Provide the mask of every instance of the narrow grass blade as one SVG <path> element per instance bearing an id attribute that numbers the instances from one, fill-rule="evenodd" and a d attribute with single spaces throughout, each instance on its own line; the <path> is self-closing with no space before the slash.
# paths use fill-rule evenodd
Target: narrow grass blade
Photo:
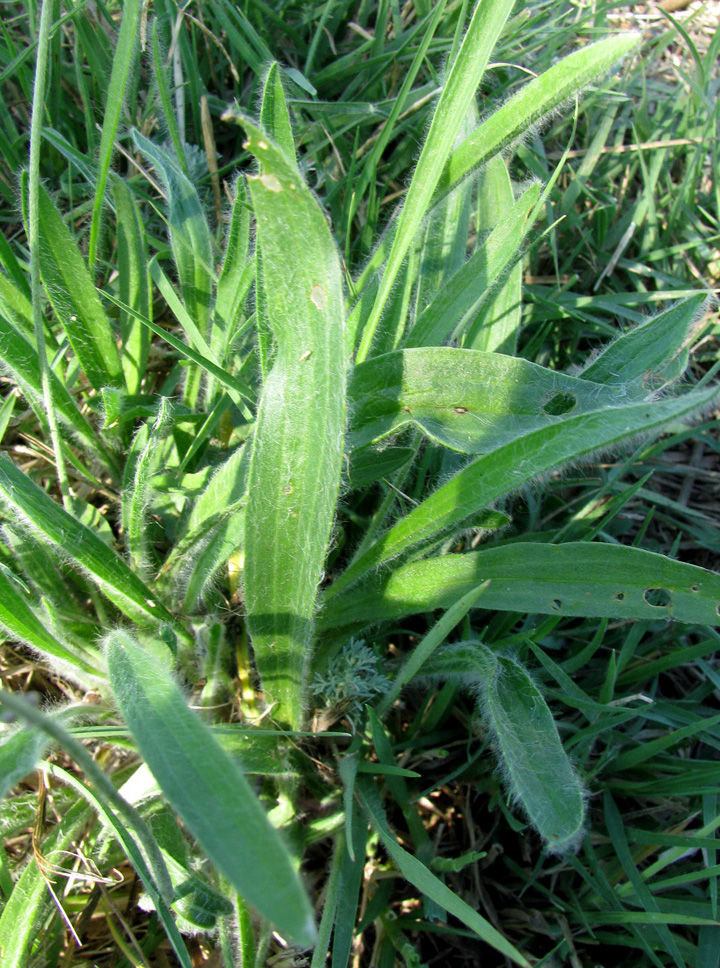
<path id="1" fill-rule="evenodd" d="M 122 368 L 112 328 L 93 284 L 91 276 L 73 237 L 47 192 L 40 185 L 39 198 L 40 236 L 40 264 L 43 286 L 54 309 L 63 326 L 75 354 L 92 387 L 97 390 L 109 385 L 121 387 L 124 383 Z"/>
<path id="2" fill-rule="evenodd" d="M 279 703 L 273 717 L 298 729 L 302 725 L 304 684 L 318 585 L 322 575 L 340 481 L 345 413 L 345 371 L 343 293 L 339 259 L 324 215 L 286 157 L 252 123 L 240 120 L 247 133 L 249 150 L 260 159 L 262 173 L 248 181 L 256 216 L 269 321 L 277 350 L 259 406 L 250 467 L 245 552 L 245 597 L 255 657 L 268 701 Z"/>
<path id="3" fill-rule="evenodd" d="M 283 933 L 298 944 L 310 945 L 316 936 L 312 910 L 287 851 L 234 761 L 218 746 L 210 730 L 189 709 L 169 670 L 171 656 L 165 645 L 158 641 L 148 651 L 127 633 L 115 632 L 108 637 L 107 656 L 109 675 L 118 705 L 155 779 L 189 831 L 238 892 Z"/>
<path id="4" fill-rule="evenodd" d="M 527 221 L 539 198 L 540 186 L 536 184 L 526 190 L 502 220 L 498 223 L 485 241 L 440 291 L 429 305 L 425 307 L 405 340 L 405 347 L 440 345 L 453 335 L 463 334 L 469 324 L 474 321 L 485 300 L 490 296 L 493 285 L 512 260 L 516 259 L 524 235 L 528 228 Z"/>
<path id="5" fill-rule="evenodd" d="M 360 363 L 368 356 L 375 331 L 407 251 L 430 205 L 432 197 L 461 127 L 469 111 L 493 49 L 512 8 L 512 3 L 507 0 L 480 0 L 476 6 L 460 49 L 447 77 L 403 206 L 373 308 L 365 327 L 356 358 Z"/>
<path id="6" fill-rule="evenodd" d="M 657 902 L 652 892 L 641 876 L 631 852 L 624 830 L 624 822 L 609 790 L 606 788 L 604 796 L 604 810 L 609 835 L 618 858 L 644 909 L 639 919 L 643 923 L 655 924 L 655 930 L 664 948 L 672 957 L 678 968 L 686 968 L 686 964 L 671 933 L 663 922 Z M 618 920 L 627 920 L 624 915 Z"/>
<path id="7" fill-rule="evenodd" d="M 40 919 L 46 905 L 51 903 L 44 874 L 39 867 L 35 857 L 31 857 L 0 916 L 0 960 L 4 968 L 24 968 L 30 961 L 33 942 L 36 938 Z M 43 841 L 41 846 L 42 854 L 51 864 L 56 858 L 62 864 L 64 855 L 89 819 L 92 810 L 81 801 L 76 803 L 60 817 L 59 823 Z"/>
<path id="8" fill-rule="evenodd" d="M 402 848 L 388 828 L 386 816 L 376 790 L 370 781 L 358 778 L 358 788 L 363 804 L 367 810 L 371 821 L 389 855 L 406 880 L 448 912 L 456 917 L 477 934 L 480 939 L 523 968 L 529 968 L 530 963 L 503 935 L 432 873 L 423 863 Z"/>
<path id="9" fill-rule="evenodd" d="M 710 405 L 717 396 L 717 388 L 690 393 L 680 398 L 597 411 L 567 418 L 560 426 L 546 427 L 523 436 L 472 462 L 401 520 L 351 565 L 326 593 L 327 601 L 379 564 L 439 533 L 460 528 L 465 520 L 497 498 L 568 461 L 576 460 L 608 447 L 615 446 L 639 434 L 657 434 L 672 421 L 690 417 Z"/>
<path id="10" fill-rule="evenodd" d="M 112 184 L 117 220 L 117 241 L 118 293 L 121 300 L 145 317 L 152 318 L 152 301 L 148 271 L 148 255 L 146 238 L 141 216 L 137 203 L 126 183 L 120 179 L 115 179 Z M 122 344 L 121 361 L 129 394 L 139 393 L 146 370 L 150 345 L 150 332 L 136 318 L 123 310 L 120 317 Z"/>
<path id="11" fill-rule="evenodd" d="M 522 311 L 522 260 L 517 260 L 499 287 L 491 293 L 469 328 L 464 345 L 475 349 L 515 355 Z M 491 231 L 508 218 L 515 205 L 512 186 L 506 162 L 502 157 L 496 156 L 488 162 L 478 179 L 477 220 L 476 228 L 479 236 Z"/>
<path id="12" fill-rule="evenodd" d="M 365 868 L 366 856 L 366 843 L 368 835 L 368 823 L 363 811 L 355 810 L 348 826 L 348 836 L 352 836 L 353 851 L 349 850 L 349 843 L 342 853 L 342 864 L 340 873 L 332 951 L 332 968 L 347 968 L 355 935 L 359 901 Z M 338 847 L 344 846 L 344 838 L 338 838 Z"/>
<path id="13" fill-rule="evenodd" d="M 15 523 L 25 527 L 43 543 L 49 545 L 65 560 L 70 561 L 95 581 L 106 595 L 125 614 L 144 625 L 173 621 L 172 616 L 144 583 L 128 567 L 125 562 L 90 529 L 86 527 L 57 504 L 18 469 L 7 455 L 0 455 L 0 501 L 4 510 Z"/>
<path id="14" fill-rule="evenodd" d="M 119 308 L 129 313 L 151 331 L 162 338 L 180 354 L 196 363 L 203 369 L 212 374 L 222 384 L 227 387 L 228 394 L 241 411 L 247 416 L 251 418 L 252 414 L 243 402 L 242 398 L 251 402 L 255 401 L 255 392 L 238 377 L 234 376 L 219 366 L 210 358 L 197 351 L 191 346 L 184 343 L 161 326 L 137 312 L 120 300 L 109 293 L 104 292 L 105 296 Z"/>
<path id="15" fill-rule="evenodd" d="M 328 628 L 361 622 L 367 625 L 437 608 L 449 608 L 458 597 L 469 593 L 482 581 L 490 582 L 481 599 L 482 608 L 538 614 L 608 617 L 615 619 L 670 619 L 691 624 L 720 625 L 720 575 L 697 566 L 679 562 L 656 553 L 622 545 L 582 542 L 553 545 L 530 542 L 520 542 L 476 552 L 438 557 L 410 563 L 389 573 L 382 573 L 327 604 L 321 625 Z"/>
<path id="16" fill-rule="evenodd" d="M 485 581 L 461 596 L 448 609 L 428 633 L 415 647 L 394 678 L 390 690 L 377 707 L 377 716 L 382 717 L 388 711 L 403 689 L 419 672 L 432 655 L 475 604 L 489 586 L 489 582 Z"/>
<path id="17" fill-rule="evenodd" d="M 185 307 L 194 320 L 204 339 L 211 339 L 210 320 L 214 288 L 214 276 L 212 268 L 214 262 L 213 241 L 201 203 L 194 186 L 184 174 L 176 161 L 166 150 L 153 143 L 134 129 L 132 133 L 135 145 L 153 165 L 162 179 L 168 197 L 168 222 L 171 245 Z"/>
<path id="18" fill-rule="evenodd" d="M 355 368 L 348 389 L 352 418 L 348 444 L 353 449 L 379 440 L 411 424 L 439 443 L 465 453 L 489 453 L 511 440 L 542 428 L 561 424 L 565 419 L 605 407 L 614 408 L 628 402 L 625 386 L 603 386 L 547 369 L 523 359 L 475 350 L 446 347 L 427 347 L 400 351 L 373 358 Z"/>
<path id="19" fill-rule="evenodd" d="M 0 314 L 0 359 L 17 383 L 20 390 L 43 420 L 43 393 L 41 371 L 37 352 L 31 343 Z M 53 371 L 48 370 L 49 380 L 51 385 L 53 402 L 59 422 L 78 444 L 87 452 L 103 462 L 114 475 L 115 471 L 115 460 L 99 440 L 97 431 L 93 429 L 80 412 L 73 397 Z"/>
<path id="20" fill-rule="evenodd" d="M 91 786 L 82 782 L 74 775 L 53 764 L 46 764 L 46 772 L 73 789 L 89 804 L 112 832 L 147 890 L 156 909 L 158 918 L 164 929 L 182 968 L 190 968 L 191 964 L 189 955 L 164 897 L 153 879 L 153 872 L 137 841 L 137 829 L 127 824 L 127 815 L 122 819 L 112 810 L 106 797 L 107 789 L 98 788 L 97 782 Z M 158 859 L 163 865 L 166 884 L 167 903 L 172 898 L 174 886 L 165 862 L 166 855 L 154 841 L 154 832 L 147 826 L 146 836 L 153 836 L 153 847 Z M 140 815 L 128 804 L 127 811 L 142 823 Z"/>
<path id="21" fill-rule="evenodd" d="M 610 37 L 570 54 L 526 85 L 479 126 L 450 156 L 437 186 L 437 201 L 471 171 L 513 143 L 540 121 L 582 90 L 594 79 L 603 75 L 637 46 L 641 38 L 638 33 L 628 32 L 623 35 Z"/>
<path id="22" fill-rule="evenodd" d="M 184 175 L 188 176 L 188 168 L 185 153 L 185 146 L 180 135 L 177 119 L 172 101 L 164 64 L 162 58 L 158 36 L 158 17 L 153 21 L 152 42 L 153 69 L 162 108 L 162 115 L 164 123 L 167 127 L 176 157 Z"/>
<path id="23" fill-rule="evenodd" d="M 124 0 L 118 36 L 108 88 L 100 142 L 95 193 L 90 231 L 88 254 L 88 262 L 91 276 L 94 272 L 101 234 L 102 211 L 111 161 L 128 79 L 133 63 L 140 17 L 143 7 L 141 0 Z"/>
<path id="24" fill-rule="evenodd" d="M 346 852 L 344 835 L 338 834 L 335 843 L 330 871 L 325 889 L 325 900 L 323 907 L 317 942 L 309 968 L 325 968 L 334 924 L 339 897 L 340 875 L 344 863 Z"/>
<path id="25" fill-rule="evenodd" d="M 550 852 L 562 854 L 577 847 L 582 835 L 585 816 L 584 793 L 578 776 L 562 746 L 553 717 L 542 695 L 522 665 L 508 656 L 498 655 L 482 644 L 473 642 L 451 646 L 432 656 L 425 666 L 422 674 L 455 679 L 475 693 L 484 716 L 494 735 L 501 768 L 512 796 L 518 801 Z"/>

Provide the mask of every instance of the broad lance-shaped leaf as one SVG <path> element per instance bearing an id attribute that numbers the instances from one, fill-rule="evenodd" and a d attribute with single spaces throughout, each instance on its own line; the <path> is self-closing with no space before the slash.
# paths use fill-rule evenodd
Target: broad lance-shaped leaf
<path id="1" fill-rule="evenodd" d="M 530 432 L 473 461 L 398 522 L 347 569 L 324 595 L 327 602 L 379 564 L 443 531 L 458 530 L 474 513 L 502 495 L 567 462 L 583 458 L 599 450 L 617 445 L 639 434 L 657 434 L 672 421 L 686 418 L 710 405 L 719 392 L 715 386 L 707 390 L 691 392 L 677 399 L 641 403 L 572 416 L 557 424 Z"/>
<path id="2" fill-rule="evenodd" d="M 668 309 L 619 337 L 608 345 L 583 371 L 582 377 L 596 382 L 632 387 L 636 395 L 645 391 L 643 384 L 651 385 L 654 377 L 656 381 L 668 364 L 680 351 L 707 298 L 704 292 L 676 303 Z"/>
<path id="3" fill-rule="evenodd" d="M 245 552 L 245 599 L 256 662 L 268 700 L 277 703 L 272 717 L 297 729 L 302 725 L 304 681 L 318 586 L 321 579 L 340 481 L 345 413 L 344 318 L 340 263 L 325 217 L 293 166 L 261 131 L 242 118 L 250 151 L 259 159 L 262 173 L 248 180 L 257 222 L 257 236 L 262 258 L 268 318 L 275 344 L 275 359 L 264 386 L 258 412 L 249 473 Z"/>
<path id="4" fill-rule="evenodd" d="M 172 622 L 173 618 L 153 593 L 114 551 L 106 545 L 98 535 L 67 512 L 17 468 L 7 455 L 0 455 L 0 506 L 15 522 L 26 527 L 65 560 L 71 561 L 82 571 L 93 579 L 107 596 L 125 614 L 139 623 L 155 625 L 161 622 Z"/>
<path id="5" fill-rule="evenodd" d="M 486 722 L 494 734 L 501 767 L 513 798 L 518 801 L 552 853 L 563 853 L 576 847 L 582 835 L 585 814 L 583 789 L 578 776 L 562 746 L 553 717 L 541 693 L 524 668 L 510 657 L 498 654 L 480 643 L 468 642 L 449 647 L 433 655 L 423 667 L 421 674 L 456 680 L 475 693 Z"/>
<path id="6" fill-rule="evenodd" d="M 371 313 L 365 327 L 357 355 L 358 362 L 362 362 L 368 355 L 374 334 L 399 271 L 415 235 L 427 212 L 437 185 L 456 138 L 467 116 L 493 49 L 513 6 L 512 0 L 478 0 L 460 48 L 448 74 L 398 220 L 390 251 Z"/>
<path id="7" fill-rule="evenodd" d="M 124 380 L 120 359 L 111 325 L 93 283 L 90 273 L 73 236 L 47 192 L 40 185 L 39 202 L 40 228 L 40 266 L 43 286 L 57 316 L 60 320 L 74 352 L 92 387 L 97 390 L 108 385 L 123 387 Z"/>
<path id="8" fill-rule="evenodd" d="M 520 542 L 463 554 L 453 554 L 412 562 L 393 571 L 381 571 L 328 603 L 321 617 L 321 627 L 327 629 L 396 619 L 422 611 L 446 608 L 484 581 L 490 581 L 478 603 L 484 609 L 526 613 L 630 619 L 669 619 L 692 624 L 720 625 L 720 575 L 697 566 L 676 561 L 662 555 L 627 546 L 579 541 L 556 545 L 528 542 Z"/>
<path id="9" fill-rule="evenodd" d="M 283 934 L 300 945 L 311 945 L 316 935 L 312 909 L 289 854 L 234 760 L 218 745 L 211 731 L 189 708 L 170 672 L 171 653 L 161 640 L 149 641 L 147 649 L 126 632 L 116 631 L 107 638 L 107 659 L 109 676 L 118 706 L 153 776 L 191 834 L 236 890 Z"/>
<path id="10" fill-rule="evenodd" d="M 351 418 L 349 445 L 354 450 L 398 431 L 408 424 L 414 424 L 427 435 L 448 447 L 467 453 L 487 453 L 515 438 L 579 414 L 622 405 L 628 401 L 625 386 L 604 386 L 553 371 L 523 359 L 488 352 L 448 347 L 428 347 L 399 351 L 372 358 L 354 369 L 348 388 Z"/>

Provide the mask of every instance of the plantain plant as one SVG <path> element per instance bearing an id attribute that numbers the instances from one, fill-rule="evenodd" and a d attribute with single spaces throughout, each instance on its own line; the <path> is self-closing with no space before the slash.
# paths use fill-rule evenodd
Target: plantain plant
<path id="1" fill-rule="evenodd" d="M 38 924 L 48 915 L 45 877 L 84 828 L 101 871 L 124 853 L 181 965 L 190 966 L 187 936 L 218 931 L 225 964 L 262 964 L 271 929 L 324 965 L 332 939 L 332 966 L 348 964 L 365 856 L 380 846 L 435 918 L 450 913 L 481 941 L 520 966 L 528 956 L 448 886 L 413 818 L 408 820 L 416 851 L 403 847 L 386 812 L 394 805 L 410 818 L 406 779 L 418 776 L 398 764 L 384 726 L 409 686 L 439 682 L 471 689 L 509 795 L 552 854 L 576 850 L 586 830 L 586 783 L 567 755 L 546 700 L 521 654 L 522 634 L 491 636 L 492 616 L 581 617 L 716 625 L 720 620 L 720 576 L 641 548 L 556 531 L 508 536 L 512 496 L 566 467 L 655 437 L 710 409 L 716 386 L 682 382 L 704 294 L 690 295 L 601 347 L 578 372 L 563 373 L 521 357 L 522 259 L 555 182 L 514 184 L 508 162 L 520 140 L 629 54 L 639 41 L 633 33 L 604 38 L 561 59 L 480 120 L 475 95 L 514 6 L 509 0 L 480 0 L 456 36 L 423 146 L 401 205 L 360 272 L 349 273 L 298 148 L 278 64 L 265 65 L 259 116 L 228 104 L 223 119 L 243 129 L 248 162 L 234 184 L 225 237 L 220 248 L 192 171 L 193 155 L 169 113 L 169 142 L 133 128 L 129 146 L 163 198 L 110 169 L 142 23 L 139 3 L 125 0 L 97 158 L 80 158 L 42 125 L 53 4 L 43 3 L 35 78 L 30 166 L 20 191 L 31 267 L 5 245 L 0 300 L 0 356 L 13 385 L 0 414 L 4 431 L 21 395 L 46 443 L 48 464 L 0 458 L 1 551 L 0 619 L 8 637 L 26 645 L 49 671 L 94 694 L 96 701 L 41 710 L 5 690 L 0 699 L 17 724 L 4 730 L 0 761 L 4 792 L 36 767 L 63 792 L 63 818 L 13 884 L 5 868 L 0 958 L 4 967 L 31 964 Z M 87 256 L 38 173 L 48 143 L 72 158 L 92 190 Z M 302 871 L 304 853 L 325 836 L 335 844 L 319 926 Z M 156 28 L 148 49 L 163 105 L 169 98 Z M 116 752 L 116 766 L 106 773 L 82 743 L 93 739 Z M 167 227 L 167 246 L 145 228 L 153 206 Z M 303 822 L 298 805 L 311 797 L 324 804 L 321 818 Z M 445 5 L 437 4 L 424 20 L 429 45 Z M 104 494 L 119 508 L 109 519 L 99 509 Z"/>

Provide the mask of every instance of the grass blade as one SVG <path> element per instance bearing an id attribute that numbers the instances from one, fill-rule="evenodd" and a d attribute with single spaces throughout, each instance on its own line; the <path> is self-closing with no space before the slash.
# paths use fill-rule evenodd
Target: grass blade
<path id="1" fill-rule="evenodd" d="M 142 0 L 124 0 L 116 49 L 114 55 L 108 90 L 100 142 L 95 193 L 89 239 L 88 262 L 91 277 L 94 272 L 100 240 L 102 212 L 108 176 L 127 83 L 133 62 L 140 16 L 143 6 Z"/>
<path id="2" fill-rule="evenodd" d="M 512 3 L 507 0 L 480 0 L 476 6 L 460 49 L 447 78 L 403 206 L 375 301 L 363 333 L 356 359 L 361 363 L 368 355 L 377 325 L 409 247 L 426 214 L 437 185 L 456 138 L 467 115 L 495 44 L 512 8 Z"/>
<path id="3" fill-rule="evenodd" d="M 377 792 L 370 781 L 358 777 L 357 785 L 362 801 L 383 844 L 391 858 L 405 878 L 419 890 L 474 931 L 480 939 L 523 968 L 529 968 L 529 961 L 484 918 L 453 892 L 420 861 L 402 848 L 388 828 L 387 821 Z"/>
<path id="4" fill-rule="evenodd" d="M 22 524 L 44 544 L 53 548 L 63 559 L 71 561 L 96 582 L 111 601 L 125 614 L 144 625 L 162 622 L 173 622 L 172 616 L 141 580 L 112 549 L 108 547 L 94 531 L 86 527 L 56 503 L 17 468 L 7 455 L 0 455 L 0 500 L 6 512 L 14 522 Z"/>

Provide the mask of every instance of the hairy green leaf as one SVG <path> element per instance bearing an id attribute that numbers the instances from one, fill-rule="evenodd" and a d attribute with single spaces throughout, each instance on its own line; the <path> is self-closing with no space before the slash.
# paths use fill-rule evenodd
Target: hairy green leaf
<path id="1" fill-rule="evenodd" d="M 97 293 L 87 266 L 78 249 L 76 241 L 44 187 L 39 186 L 40 248 L 40 264 L 43 286 L 56 314 L 60 320 L 80 364 L 93 388 L 99 390 L 105 385 L 123 386 L 124 380 L 120 359 L 111 325 Z"/>
<path id="2" fill-rule="evenodd" d="M 619 406 L 628 401 L 625 386 L 606 387 L 547 369 L 523 359 L 475 350 L 446 347 L 428 347 L 399 351 L 374 358 L 355 368 L 348 388 L 352 418 L 348 443 L 352 449 L 375 442 L 411 423 L 439 443 L 465 453 L 489 453 L 511 440 L 559 423 L 571 416 Z"/>
<path id="3" fill-rule="evenodd" d="M 552 853 L 564 853 L 577 847 L 582 834 L 585 814 L 583 789 L 578 776 L 562 746 L 553 717 L 540 691 L 522 666 L 510 657 L 497 654 L 482 644 L 474 642 L 455 645 L 434 654 L 423 667 L 423 674 L 456 679 L 464 686 L 474 691 L 485 719 L 494 734 L 500 763 L 512 796 L 518 801 Z"/>
<path id="4" fill-rule="evenodd" d="M 480 600 L 481 608 L 545 614 L 608 617 L 616 619 L 673 619 L 679 622 L 720 625 L 720 574 L 633 547 L 612 544 L 581 542 L 552 545 L 527 541 L 462 554 L 448 555 L 413 562 L 390 572 L 383 571 L 328 604 L 322 616 L 323 627 L 357 624 L 370 624 L 436 608 L 447 608 L 484 581 L 490 581 Z"/>
<path id="5" fill-rule="evenodd" d="M 606 38 L 572 53 L 532 80 L 481 124 L 450 156 L 439 180 L 437 198 L 441 197 L 470 172 L 513 143 L 540 121 L 573 96 L 581 91 L 594 79 L 604 74 L 629 53 L 640 42 L 640 34 L 633 32 Z"/>
<path id="6" fill-rule="evenodd" d="M 248 180 L 256 216 L 268 318 L 277 351 L 259 405 L 249 473 L 245 550 L 245 598 L 255 657 L 268 700 L 279 703 L 273 716 L 297 729 L 302 724 L 304 684 L 318 586 L 323 570 L 340 480 L 345 412 L 344 312 L 340 263 L 325 217 L 290 161 L 253 124 L 240 120 L 248 135 L 248 147 L 261 163 L 261 174 Z"/>
<path id="7" fill-rule="evenodd" d="M 117 631 L 108 637 L 107 656 L 109 675 L 118 705 L 155 779 L 191 834 L 239 893 L 282 932 L 299 944 L 310 945 L 316 936 L 312 909 L 299 879 L 292 866 L 290 856 L 235 762 L 216 742 L 210 729 L 190 710 L 170 671 L 171 655 L 165 644 L 157 640 L 146 649 L 127 633 Z"/>
<path id="8" fill-rule="evenodd" d="M 380 564 L 443 531 L 460 529 L 470 516 L 500 496 L 569 461 L 580 459 L 598 450 L 620 444 L 639 434 L 658 433 L 672 421 L 688 417 L 710 405 L 717 394 L 717 388 L 713 387 L 708 390 L 691 392 L 677 399 L 643 403 L 571 416 L 558 424 L 533 431 L 499 447 L 488 455 L 478 458 L 459 472 L 397 523 L 354 562 L 326 593 L 326 602 Z"/>

